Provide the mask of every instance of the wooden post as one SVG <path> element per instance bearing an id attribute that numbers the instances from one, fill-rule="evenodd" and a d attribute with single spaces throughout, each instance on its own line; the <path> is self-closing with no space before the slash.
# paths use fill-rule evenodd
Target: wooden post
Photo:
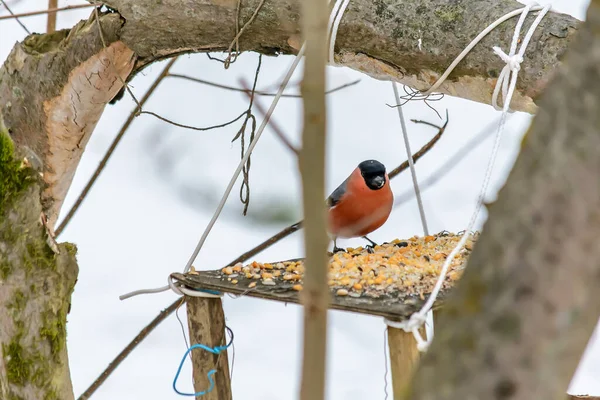
<path id="1" fill-rule="evenodd" d="M 393 399 L 398 400 L 402 399 L 407 387 L 411 380 L 420 356 L 417 347 L 417 343 L 412 333 L 408 333 L 401 329 L 388 327 L 387 330 L 393 391 Z M 424 334 L 424 328 L 420 331 Z"/>
<path id="2" fill-rule="evenodd" d="M 187 311 L 190 341 L 190 346 L 197 344 L 203 344 L 210 347 L 224 346 L 228 339 L 225 333 L 225 321 L 221 298 L 214 298 L 187 297 Z M 223 351 L 218 355 L 200 349 L 196 349 L 191 352 L 193 369 L 194 392 L 206 391 L 209 387 L 209 382 L 207 375 L 210 370 L 217 369 L 213 377 L 215 385 L 212 390 L 201 397 L 202 400 L 228 400 L 232 399 L 227 351 Z"/>

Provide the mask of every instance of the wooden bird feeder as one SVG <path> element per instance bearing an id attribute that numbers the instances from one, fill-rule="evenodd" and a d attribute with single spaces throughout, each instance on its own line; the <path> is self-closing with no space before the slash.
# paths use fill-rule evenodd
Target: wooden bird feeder
<path id="1" fill-rule="evenodd" d="M 442 232 L 433 236 L 415 237 L 403 241 L 397 239 L 371 249 L 357 248 L 334 254 L 330 258 L 329 283 L 331 290 L 330 309 L 380 316 L 397 321 L 404 321 L 421 308 L 436 283 L 443 264 L 460 239 L 461 235 Z M 171 274 L 174 281 L 187 288 L 193 290 L 228 293 L 287 303 L 300 303 L 304 268 L 303 259 L 295 259 L 280 262 L 239 264 L 226 267 L 219 270 L 203 271 L 192 270 L 186 274 L 176 273 Z M 220 299 L 188 297 L 188 316 L 191 343 L 203 343 L 210 346 L 217 346 L 225 343 L 225 322 Z M 406 385 L 411 379 L 419 358 L 419 352 L 412 334 L 400 329 L 388 327 L 388 339 L 394 397 L 398 400 Z M 217 365 L 214 390 L 203 396 L 203 400 L 230 399 L 231 393 L 226 354 L 222 353 L 220 357 L 206 352 L 192 352 L 195 390 L 202 391 L 208 386 L 207 373 Z M 438 310 L 456 280 L 460 278 L 478 235 L 471 235 L 467 243 L 451 263 L 440 294 L 434 305 L 434 310 Z"/>

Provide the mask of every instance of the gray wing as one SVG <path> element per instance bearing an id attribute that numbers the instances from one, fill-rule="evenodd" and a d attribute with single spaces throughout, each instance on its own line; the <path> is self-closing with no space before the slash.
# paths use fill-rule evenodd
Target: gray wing
<path id="1" fill-rule="evenodd" d="M 342 197 L 346 192 L 348 178 L 334 190 L 328 198 L 327 197 L 326 203 L 329 208 L 336 206 L 339 202 Z"/>

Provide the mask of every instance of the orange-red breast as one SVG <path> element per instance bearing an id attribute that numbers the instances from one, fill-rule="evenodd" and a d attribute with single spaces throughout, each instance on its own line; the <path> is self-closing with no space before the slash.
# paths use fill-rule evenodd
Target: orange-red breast
<path id="1" fill-rule="evenodd" d="M 374 247 L 375 243 L 365 236 L 381 227 L 387 220 L 391 212 L 393 204 L 393 194 L 391 190 L 387 173 L 384 165 L 377 160 L 368 160 L 360 163 L 352 173 L 327 199 L 328 213 L 328 231 L 334 242 L 334 252 L 341 250 L 336 244 L 337 237 L 345 238 L 362 237 L 369 241 Z"/>

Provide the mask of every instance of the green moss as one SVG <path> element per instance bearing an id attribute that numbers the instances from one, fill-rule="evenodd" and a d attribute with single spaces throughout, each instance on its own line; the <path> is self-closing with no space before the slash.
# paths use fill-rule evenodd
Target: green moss
<path id="1" fill-rule="evenodd" d="M 66 29 L 60 30 L 51 33 L 43 34 L 34 34 L 27 37 L 23 42 L 25 50 L 32 54 L 42 54 L 58 50 L 61 43 L 69 34 L 70 30 Z"/>
<path id="2" fill-rule="evenodd" d="M 13 294 L 13 296 L 11 302 L 7 304 L 7 307 L 17 313 L 17 315 L 20 315 L 21 311 L 24 309 L 27 302 L 27 298 L 25 294 L 20 290 L 16 290 Z"/>
<path id="3" fill-rule="evenodd" d="M 441 23 L 440 26 L 443 31 L 449 31 L 454 30 L 457 24 L 462 21 L 463 15 L 463 11 L 460 5 L 450 4 L 445 6 L 437 8 L 434 13 Z"/>
<path id="4" fill-rule="evenodd" d="M 52 388 L 46 392 L 46 395 L 44 396 L 44 400 L 59 400 L 59 398 L 57 392 Z"/>
<path id="5" fill-rule="evenodd" d="M 26 272 L 28 273 L 34 270 L 47 269 L 56 270 L 55 254 L 45 241 L 45 232 L 41 232 L 42 237 L 34 238 L 26 243 L 26 251 L 23 256 L 23 262 Z"/>
<path id="6" fill-rule="evenodd" d="M 448 5 L 446 6 L 440 7 L 435 10 L 434 13 L 438 18 L 444 22 L 457 22 L 462 19 L 463 12 L 460 6 L 456 5 Z"/>
<path id="7" fill-rule="evenodd" d="M 32 366 L 32 362 L 25 356 L 25 352 L 20 343 L 21 338 L 21 334 L 19 334 L 14 336 L 12 341 L 10 343 L 2 345 L 3 358 L 6 364 L 6 373 L 9 382 L 15 385 L 24 386 L 31 376 Z"/>
<path id="8" fill-rule="evenodd" d="M 0 261 L 0 280 L 3 281 L 7 279 L 10 275 L 12 271 L 12 267 L 8 261 L 4 259 Z"/>
<path id="9" fill-rule="evenodd" d="M 43 315 L 44 323 L 39 332 L 41 338 L 49 341 L 52 355 L 56 362 L 60 362 L 60 355 L 66 342 L 66 325 L 65 327 L 67 310 L 65 309 L 68 305 L 59 311 L 57 316 L 51 310 L 47 310 L 45 314 Z"/>
<path id="10" fill-rule="evenodd" d="M 34 174 L 32 169 L 24 166 L 21 161 L 14 158 L 14 144 L 8 133 L 0 120 L 0 219 L 11 204 L 13 199 L 27 188 L 34 180 Z"/>
<path id="11" fill-rule="evenodd" d="M 73 256 L 74 258 L 77 254 L 78 250 L 76 245 L 75 244 L 66 242 L 64 245 L 69 255 Z"/>

